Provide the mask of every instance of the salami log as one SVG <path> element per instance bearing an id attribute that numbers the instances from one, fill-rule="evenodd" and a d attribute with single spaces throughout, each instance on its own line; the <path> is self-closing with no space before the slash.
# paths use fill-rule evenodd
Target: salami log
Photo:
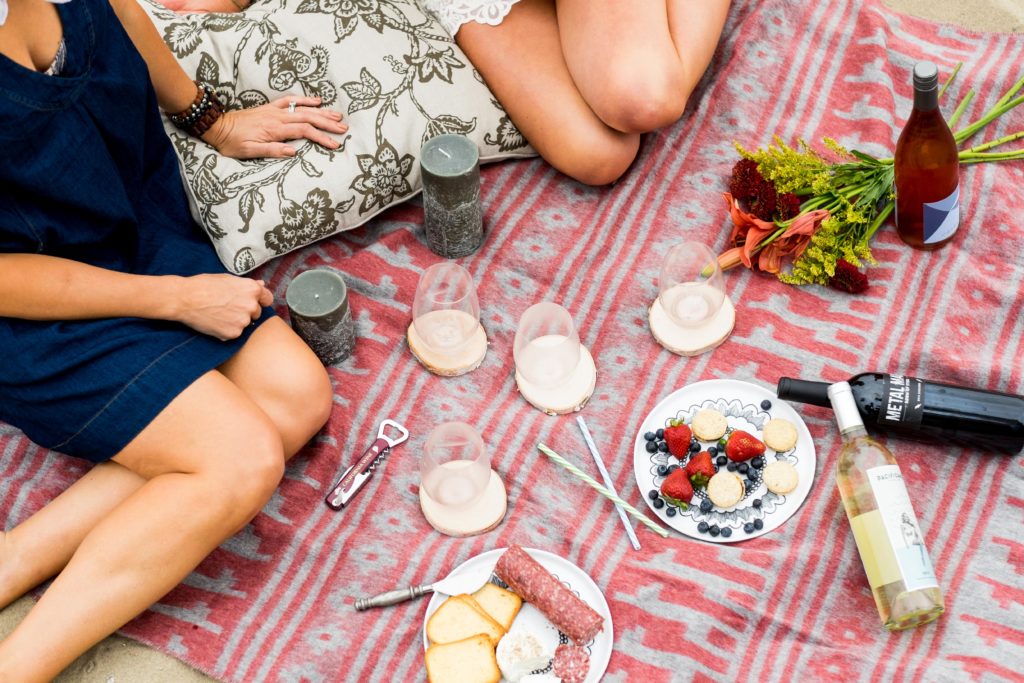
<path id="1" fill-rule="evenodd" d="M 495 574 L 509 585 L 511 589 L 544 614 L 549 621 L 575 642 L 582 645 L 588 642 L 603 629 L 604 618 L 567 588 L 563 584 L 519 546 L 513 545 L 501 555 L 495 567 Z"/>

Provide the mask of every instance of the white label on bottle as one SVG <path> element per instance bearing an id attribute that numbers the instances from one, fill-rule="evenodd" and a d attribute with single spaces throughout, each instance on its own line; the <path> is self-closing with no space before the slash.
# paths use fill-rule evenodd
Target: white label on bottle
<path id="1" fill-rule="evenodd" d="M 936 202 L 924 203 L 923 208 L 923 241 L 926 245 L 942 241 L 952 236 L 958 228 L 960 220 L 959 183 L 952 193 L 947 197 Z"/>
<path id="2" fill-rule="evenodd" d="M 883 465 L 866 471 L 890 545 L 894 552 L 901 577 L 908 591 L 939 586 L 924 541 L 924 537 L 920 529 L 900 470 L 897 465 Z"/>

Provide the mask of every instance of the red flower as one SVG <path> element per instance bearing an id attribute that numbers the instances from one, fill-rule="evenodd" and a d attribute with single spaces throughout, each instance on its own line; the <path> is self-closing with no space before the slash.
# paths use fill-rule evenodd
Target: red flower
<path id="1" fill-rule="evenodd" d="M 780 272 L 783 257 L 791 256 L 793 261 L 798 260 L 808 245 L 812 237 L 825 219 L 829 216 L 829 212 L 825 210 L 815 210 L 798 216 L 783 233 L 760 251 L 758 263 L 760 270 L 776 274 Z"/>
<path id="2" fill-rule="evenodd" d="M 775 223 L 762 220 L 753 214 L 742 211 L 737 200 L 728 192 L 724 195 L 733 223 L 733 229 L 728 242 L 734 246 L 719 256 L 719 265 L 724 271 L 741 263 L 748 268 L 755 269 L 777 274 L 780 270 L 783 258 L 790 255 L 794 261 L 801 256 L 815 233 L 829 213 L 824 210 L 818 210 L 799 215 L 788 227 L 779 227 Z"/>
<path id="3" fill-rule="evenodd" d="M 778 196 L 778 211 L 780 220 L 788 220 L 796 216 L 800 213 L 800 200 L 798 196 L 792 193 L 785 193 Z"/>
<path id="4" fill-rule="evenodd" d="M 755 196 L 758 183 L 763 182 L 763 177 L 759 171 L 757 163 L 749 159 L 741 159 L 734 165 L 730 182 L 730 191 L 733 196 L 737 198 L 745 199 Z"/>
<path id="5" fill-rule="evenodd" d="M 866 274 L 862 273 L 853 265 L 843 259 L 839 259 L 836 263 L 836 267 L 835 274 L 829 279 L 829 285 L 840 290 L 855 294 L 863 292 L 867 289 L 869 284 Z"/>

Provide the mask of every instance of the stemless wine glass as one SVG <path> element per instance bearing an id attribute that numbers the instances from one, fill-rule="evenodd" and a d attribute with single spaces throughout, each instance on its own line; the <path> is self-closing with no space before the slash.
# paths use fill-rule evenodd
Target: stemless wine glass
<path id="1" fill-rule="evenodd" d="M 416 333 L 427 347 L 436 354 L 446 357 L 456 356 L 464 350 L 480 326 L 480 308 L 474 283 L 469 272 L 457 264 L 449 262 L 440 262 L 426 269 L 420 278 L 415 294 L 413 306 L 413 323 Z"/>
<path id="2" fill-rule="evenodd" d="M 541 302 L 530 307 L 521 316 L 514 340 L 514 359 L 517 372 L 529 382 L 541 387 L 555 387 L 569 379 L 580 363 L 581 354 L 579 337 L 571 316 L 565 308 L 552 302 Z"/>
<path id="3" fill-rule="evenodd" d="M 684 241 L 671 248 L 664 259 L 659 275 L 659 300 L 663 309 L 672 321 L 681 326 L 691 328 L 700 326 L 713 319 L 723 305 L 725 297 L 723 276 L 716 256 L 705 244 L 693 241 Z"/>
<path id="4" fill-rule="evenodd" d="M 490 477 L 490 456 L 479 433 L 471 426 L 462 422 L 447 422 L 439 425 L 432 430 L 426 441 L 420 463 L 421 485 L 432 500 L 441 505 L 452 508 L 467 507 L 480 499 L 487 487 Z"/>

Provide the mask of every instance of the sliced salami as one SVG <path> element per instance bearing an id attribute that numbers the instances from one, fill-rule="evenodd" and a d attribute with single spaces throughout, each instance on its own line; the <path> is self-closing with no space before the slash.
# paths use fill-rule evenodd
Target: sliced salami
<path id="1" fill-rule="evenodd" d="M 570 645 L 561 645 L 556 649 L 553 664 L 553 672 L 565 683 L 584 683 L 589 669 L 590 658 L 588 653 L 583 647 Z"/>
<path id="2" fill-rule="evenodd" d="M 603 629 L 604 618 L 571 591 L 519 546 L 513 545 L 501 555 L 495 567 L 495 574 L 509 585 L 511 589 L 536 608 L 557 628 L 578 644 L 585 644 Z"/>

